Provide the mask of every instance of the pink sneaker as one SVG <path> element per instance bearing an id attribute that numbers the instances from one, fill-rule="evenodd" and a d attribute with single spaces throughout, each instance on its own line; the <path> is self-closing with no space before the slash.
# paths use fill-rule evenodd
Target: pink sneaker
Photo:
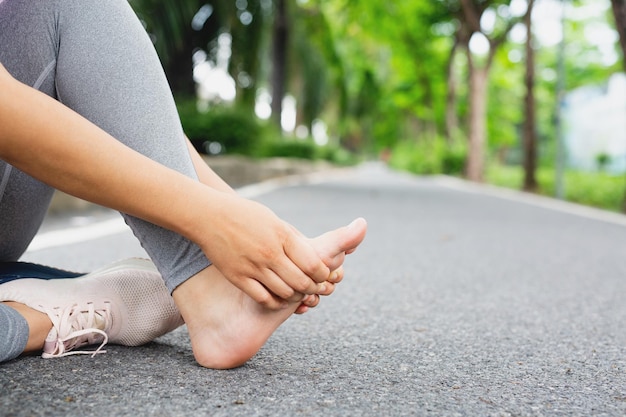
<path id="1" fill-rule="evenodd" d="M 135 346 L 147 343 L 155 338 L 171 331 L 183 324 L 183 320 L 159 274 L 150 260 L 134 258 L 118 262 L 78 278 L 46 280 L 34 278 L 26 278 L 13 281 L 0 285 L 0 301 L 15 301 L 47 314 L 54 325 L 45 341 L 43 358 L 59 357 L 77 354 L 91 354 L 104 353 L 103 347 L 108 343 Z M 79 351 L 74 349 L 93 344 L 100 344 L 96 351 Z"/>

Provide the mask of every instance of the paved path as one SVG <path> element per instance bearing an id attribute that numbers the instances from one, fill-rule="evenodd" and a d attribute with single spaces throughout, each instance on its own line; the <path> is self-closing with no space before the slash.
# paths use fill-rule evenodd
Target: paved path
<path id="1" fill-rule="evenodd" d="M 626 229 L 622 217 L 587 210 L 573 215 L 569 205 L 544 206 L 544 200 L 501 194 L 443 179 L 418 179 L 389 172 L 375 165 L 325 181 L 279 188 L 256 197 L 309 235 L 343 224 L 357 216 L 367 217 L 370 228 L 366 243 L 347 261 L 347 277 L 333 296 L 309 314 L 289 320 L 245 367 L 229 371 L 213 371 L 196 367 L 183 328 L 142 348 L 108 347 L 105 355 L 46 360 L 35 357 L 16 360 L 0 367 L 0 414 L 8 416 L 53 415 L 258 416 L 421 416 L 626 416 Z M 29 253 L 27 258 L 78 269 L 91 268 L 120 257 L 142 253 L 128 233 L 114 231 L 96 240 L 58 247 L 62 236 Z"/>

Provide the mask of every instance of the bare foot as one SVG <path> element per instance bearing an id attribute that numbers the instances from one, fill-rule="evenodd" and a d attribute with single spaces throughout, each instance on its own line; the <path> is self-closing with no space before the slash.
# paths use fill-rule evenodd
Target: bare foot
<path id="1" fill-rule="evenodd" d="M 290 302 L 283 310 L 269 310 L 257 303 L 228 281 L 215 266 L 211 266 L 185 282 L 174 291 L 173 296 L 187 325 L 195 358 L 200 365 L 210 368 L 221 369 L 233 368 L 242 365 L 260 349 L 271 335 L 286 319 L 300 308 L 301 302 Z M 311 240 L 311 244 L 330 269 L 341 271 L 340 276 L 334 277 L 338 282 L 343 276 L 341 265 L 346 253 L 352 253 L 365 237 L 367 225 L 363 219 L 358 219 L 349 226 L 340 228 Z"/>

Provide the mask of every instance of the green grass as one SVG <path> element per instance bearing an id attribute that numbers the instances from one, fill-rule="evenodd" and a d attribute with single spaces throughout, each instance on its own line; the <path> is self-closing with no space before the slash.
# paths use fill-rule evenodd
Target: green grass
<path id="1" fill-rule="evenodd" d="M 564 177 L 565 199 L 569 201 L 613 211 L 621 211 L 626 187 L 626 175 L 611 175 L 604 173 L 573 171 L 566 171 Z M 518 166 L 506 166 L 491 164 L 486 171 L 485 181 L 492 184 L 509 188 L 520 189 L 523 181 L 523 168 Z M 539 183 L 539 193 L 548 196 L 555 196 L 555 173 L 553 168 L 542 167 L 537 170 L 537 179 Z"/>

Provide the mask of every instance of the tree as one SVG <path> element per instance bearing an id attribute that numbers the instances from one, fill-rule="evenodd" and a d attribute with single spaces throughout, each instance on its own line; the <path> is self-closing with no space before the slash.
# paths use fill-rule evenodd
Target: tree
<path id="1" fill-rule="evenodd" d="M 210 5 L 198 0 L 185 0 L 174 2 L 159 0 L 131 0 L 130 3 L 151 36 L 173 92 L 175 96 L 190 96 L 195 95 L 195 84 L 193 78 L 193 69 L 192 54 L 196 48 L 206 49 L 208 42 L 217 37 L 227 21 L 226 14 L 227 0 L 213 1 Z"/>
<path id="2" fill-rule="evenodd" d="M 289 65 L 291 69 L 290 86 L 291 93 L 295 95 L 298 105 L 297 124 L 306 126 L 311 132 L 315 120 L 324 117 L 327 121 L 337 125 L 337 121 L 347 116 L 347 96 L 343 61 L 336 48 L 336 40 L 326 15 L 317 3 L 300 4 L 295 10 L 294 19 L 295 24 L 292 31 L 291 54 Z"/>
<path id="3" fill-rule="evenodd" d="M 622 51 L 623 60 L 624 68 L 626 69 L 626 0 L 611 0 L 612 8 L 616 25 L 616 28 L 619 35 L 620 46 Z M 626 213 L 626 192 L 625 197 L 622 204 L 622 211 Z"/>
<path id="4" fill-rule="evenodd" d="M 459 123 L 457 107 L 457 84 L 458 82 L 455 69 L 455 60 L 460 44 L 464 44 L 467 42 L 461 41 L 462 33 L 457 32 L 454 37 L 454 41 L 451 49 L 446 67 L 447 81 L 447 86 L 445 110 L 445 136 L 448 144 L 452 143 L 459 130 Z"/>
<path id="5" fill-rule="evenodd" d="M 230 32 L 232 40 L 231 53 L 229 64 L 229 72 L 235 81 L 236 89 L 236 102 L 239 107 L 250 113 L 254 112 L 257 90 L 264 74 L 262 73 L 264 42 L 267 16 L 272 14 L 264 10 L 261 0 L 248 0 L 244 2 L 230 2 L 233 7 L 229 12 L 229 24 L 223 29 Z"/>
<path id="6" fill-rule="evenodd" d="M 459 33 L 464 34 L 460 38 L 464 43 L 467 56 L 469 84 L 469 150 L 466 168 L 466 174 L 469 180 L 482 181 L 485 162 L 486 142 L 486 121 L 488 76 L 497 50 L 506 40 L 508 34 L 514 25 L 518 23 L 521 18 L 510 15 L 508 8 L 510 1 L 484 0 L 460 0 L 460 8 Z M 470 40 L 475 35 L 484 36 L 490 46 L 481 66 L 479 58 L 474 55 L 470 48 Z M 494 27 L 493 31 L 482 26 L 483 17 L 488 10 L 501 18 L 500 28 Z"/>
<path id="7" fill-rule="evenodd" d="M 398 141 L 415 142 L 437 140 L 442 137 L 445 127 L 445 100 L 446 77 L 445 67 L 448 49 L 451 44 L 449 29 L 451 16 L 439 1 L 377 2 L 352 2 L 344 0 L 324 1 L 324 10 L 332 24 L 344 67 L 349 99 L 349 117 L 343 138 L 353 144 L 367 144 L 372 152 L 390 148 Z"/>
<path id="8" fill-rule="evenodd" d="M 620 46 L 623 54 L 625 70 L 626 68 L 626 0 L 611 0 L 611 3 L 615 21 L 617 31 L 619 35 Z"/>
<path id="9" fill-rule="evenodd" d="M 290 22 L 288 8 L 288 0 L 275 0 L 274 22 L 272 32 L 272 76 L 271 80 L 272 90 L 272 118 L 280 130 L 281 128 L 282 106 L 282 102 L 286 92 L 287 68 L 288 57 L 287 56 L 289 42 L 290 26 Z"/>
<path id="10" fill-rule="evenodd" d="M 532 21 L 532 13 L 534 4 L 534 0 L 528 0 L 528 8 L 524 18 L 524 23 L 526 27 L 526 70 L 525 79 L 526 91 L 525 102 L 525 117 L 523 133 L 524 157 L 524 181 L 523 188 L 527 191 L 536 191 L 538 186 L 535 173 L 537 162 L 537 135 L 536 131 L 534 86 L 535 82 L 535 58 L 533 42 Z"/>

